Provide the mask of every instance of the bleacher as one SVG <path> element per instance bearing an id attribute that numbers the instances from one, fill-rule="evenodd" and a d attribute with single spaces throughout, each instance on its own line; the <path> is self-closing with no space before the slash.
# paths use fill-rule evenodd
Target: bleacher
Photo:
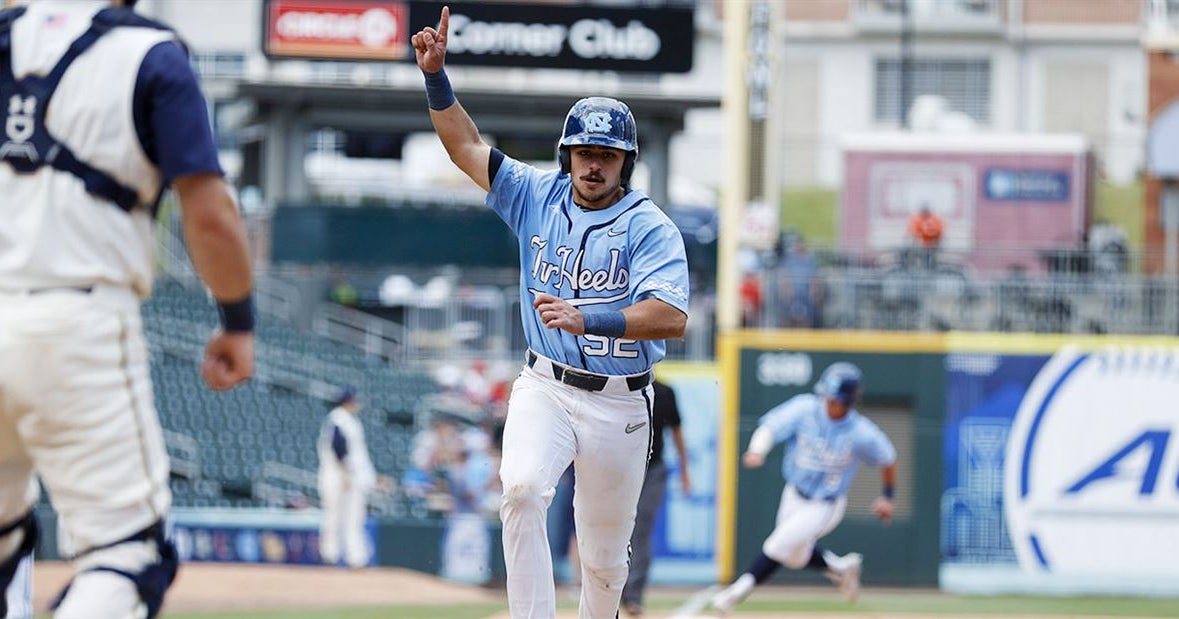
<path id="1" fill-rule="evenodd" d="M 373 462 L 379 473 L 396 478 L 408 467 L 415 415 L 436 390 L 433 380 L 423 372 L 394 367 L 353 348 L 262 316 L 257 331 L 256 378 L 227 392 L 213 392 L 204 386 L 198 373 L 205 340 L 217 323 L 215 307 L 207 295 L 174 279 L 161 279 L 142 312 L 149 345 L 156 404 L 173 461 L 172 485 L 177 506 L 229 506 L 318 504 L 313 477 L 317 466 L 316 443 L 321 425 L 340 386 L 355 385 L 366 407 L 361 416 Z M 384 496 L 385 509 L 396 512 L 400 501 Z"/>

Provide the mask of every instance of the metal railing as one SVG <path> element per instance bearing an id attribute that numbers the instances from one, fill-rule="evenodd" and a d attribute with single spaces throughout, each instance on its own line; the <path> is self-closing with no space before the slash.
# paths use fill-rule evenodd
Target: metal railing
<path id="1" fill-rule="evenodd" d="M 760 287 L 760 303 L 746 315 L 747 326 L 758 328 L 819 328 L 930 331 L 960 330 L 974 331 L 1062 333 L 1179 334 L 1179 281 L 1172 277 L 1127 273 L 1114 258 L 1106 269 L 1085 261 L 1066 260 L 1051 271 L 1030 272 L 1019 267 L 1005 272 L 981 272 L 951 264 L 859 263 L 852 261 L 837 264 L 827 263 L 810 271 L 775 266 L 753 275 Z"/>
<path id="2" fill-rule="evenodd" d="M 198 442 L 190 435 L 176 431 L 164 430 L 163 434 L 170 463 L 171 474 L 192 480 L 200 479 L 202 475 L 200 460 L 200 450 Z"/>
<path id="3" fill-rule="evenodd" d="M 252 498 L 269 507 L 287 507 L 304 502 L 310 505 L 322 506 L 322 499 L 319 493 L 317 472 L 274 461 L 267 461 L 262 464 L 251 485 Z M 405 510 L 403 502 L 398 500 L 398 490 L 378 486 L 367 495 L 367 504 L 371 511 L 378 514 L 403 515 Z"/>
<path id="4" fill-rule="evenodd" d="M 406 359 L 409 350 L 407 331 L 403 325 L 357 310 L 331 303 L 320 303 L 312 322 L 312 329 L 314 333 L 338 342 L 353 346 L 370 355 L 390 360 Z"/>

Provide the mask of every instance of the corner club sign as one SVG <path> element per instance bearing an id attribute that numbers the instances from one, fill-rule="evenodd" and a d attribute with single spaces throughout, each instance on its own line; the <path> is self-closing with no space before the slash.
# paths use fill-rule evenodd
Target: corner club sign
<path id="1" fill-rule="evenodd" d="M 269 56 L 367 60 L 400 60 L 408 54 L 408 8 L 405 3 L 373 0 L 270 0 L 266 5 L 264 49 Z"/>
<path id="2" fill-rule="evenodd" d="M 1007 523 L 1020 565 L 1027 571 L 1103 578 L 1175 576 L 1175 561 L 1179 548 L 1179 349 L 1110 349 L 1090 354 L 1069 347 L 1056 354 L 1037 375 L 1021 404 L 1010 434 L 1006 457 L 1004 496 Z"/>
<path id="3" fill-rule="evenodd" d="M 595 6 L 550 6 L 539 4 L 518 4 L 463 2 L 451 4 L 447 62 L 452 64 L 605 70 L 623 72 L 686 72 L 691 70 L 694 40 L 693 8 L 618 8 Z M 411 2 L 411 28 L 415 30 L 437 23 L 440 5 L 426 2 Z"/>

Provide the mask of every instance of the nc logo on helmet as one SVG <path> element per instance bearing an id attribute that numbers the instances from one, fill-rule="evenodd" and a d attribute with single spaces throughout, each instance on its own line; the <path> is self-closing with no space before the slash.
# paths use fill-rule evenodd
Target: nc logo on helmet
<path id="1" fill-rule="evenodd" d="M 583 123 L 585 131 L 595 133 L 609 133 L 611 129 L 610 117 L 609 113 L 603 112 L 589 112 L 583 118 Z"/>

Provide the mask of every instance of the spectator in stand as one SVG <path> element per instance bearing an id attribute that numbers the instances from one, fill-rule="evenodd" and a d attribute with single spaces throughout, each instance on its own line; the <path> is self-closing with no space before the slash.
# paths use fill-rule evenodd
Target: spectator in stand
<path id="1" fill-rule="evenodd" d="M 819 265 L 817 259 L 808 249 L 802 237 L 784 235 L 781 245 L 782 255 L 777 272 L 780 307 L 784 314 L 779 321 L 781 326 L 796 328 L 816 328 L 820 326 L 820 308 L 823 296 L 823 283 L 819 276 Z"/>
<path id="2" fill-rule="evenodd" d="M 944 225 L 942 219 L 929 208 L 928 204 L 922 204 L 920 210 L 911 217 L 909 223 L 909 232 L 915 244 L 922 256 L 925 268 L 932 269 L 936 264 L 937 259 L 936 255 L 941 243 Z"/>

